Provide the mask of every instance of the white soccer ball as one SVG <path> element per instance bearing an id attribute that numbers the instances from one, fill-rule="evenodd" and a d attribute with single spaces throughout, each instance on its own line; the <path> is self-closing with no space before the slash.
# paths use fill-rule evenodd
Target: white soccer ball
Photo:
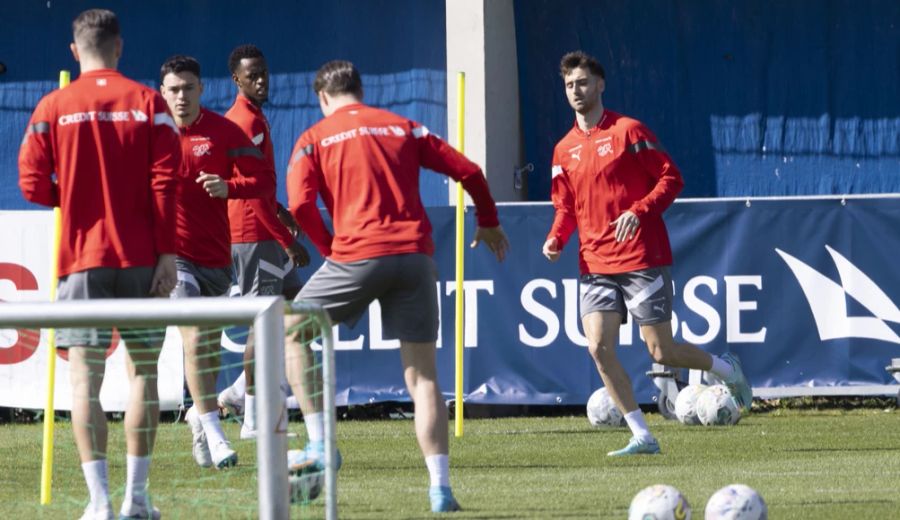
<path id="1" fill-rule="evenodd" d="M 699 397 L 708 387 L 701 384 L 693 384 L 685 387 L 679 391 L 675 404 L 675 415 L 680 422 L 687 425 L 693 425 L 702 424 L 698 416 L 696 404 Z"/>
<path id="2" fill-rule="evenodd" d="M 289 475 L 289 481 L 290 499 L 291 503 L 299 503 L 303 504 L 308 503 L 316 499 L 321 493 L 324 487 L 324 471 L 310 471 L 291 472 Z"/>
<path id="3" fill-rule="evenodd" d="M 596 427 L 611 427 L 622 426 L 624 423 L 624 417 L 610 396 L 606 388 L 604 387 L 595 391 L 590 397 L 587 404 L 587 416 L 591 424 Z"/>
<path id="4" fill-rule="evenodd" d="M 692 511 L 687 499 L 676 488 L 666 485 L 655 485 L 646 488 L 639 492 L 633 499 L 629 508 L 628 520 L 691 520 Z"/>
<path id="5" fill-rule="evenodd" d="M 740 484 L 734 484 L 725 487 L 714 493 L 707 503 L 705 511 L 705 520 L 767 520 L 768 516 L 767 506 L 760 494 L 748 486 Z"/>
<path id="6" fill-rule="evenodd" d="M 725 385 L 713 385 L 708 388 L 697 397 L 696 407 L 697 413 L 701 423 L 707 426 L 715 425 L 719 426 L 736 424 L 740 419 L 741 415 L 740 408 L 735 399 Z"/>

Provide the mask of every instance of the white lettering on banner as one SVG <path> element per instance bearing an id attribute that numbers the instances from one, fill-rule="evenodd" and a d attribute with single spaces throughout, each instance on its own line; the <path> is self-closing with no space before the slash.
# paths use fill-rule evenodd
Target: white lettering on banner
<path id="1" fill-rule="evenodd" d="M 755 332 L 742 332 L 741 327 L 740 315 L 742 311 L 757 310 L 757 301 L 740 300 L 740 289 L 742 285 L 750 285 L 762 290 L 762 277 L 758 275 L 743 275 L 741 276 L 725 276 L 726 292 L 726 335 L 728 343 L 761 343 L 765 342 L 766 326 Z"/>
<path id="2" fill-rule="evenodd" d="M 687 322 L 682 323 L 682 336 L 685 341 L 694 344 L 707 344 L 714 340 L 721 330 L 721 319 L 715 308 L 699 298 L 696 294 L 697 288 L 701 286 L 708 287 L 712 294 L 716 296 L 718 289 L 717 280 L 708 276 L 697 276 L 689 280 L 684 288 L 684 301 L 686 306 L 705 320 L 708 326 L 706 332 L 702 334 L 695 333 L 689 326 Z"/>
<path id="3" fill-rule="evenodd" d="M 369 345 L 371 350 L 391 350 L 400 348 L 400 341 L 397 339 L 384 339 L 382 331 L 382 316 L 380 304 L 378 300 L 373 300 L 368 307 L 369 317 L 369 332 L 370 338 Z"/>
<path id="4" fill-rule="evenodd" d="M 575 279 L 563 279 L 564 295 L 565 300 L 564 307 L 564 329 L 569 340 L 576 345 L 584 347 L 588 346 L 587 338 L 581 333 L 580 326 L 580 318 L 578 310 L 580 293 L 579 292 L 579 281 Z"/>
<path id="5" fill-rule="evenodd" d="M 555 341 L 559 333 L 560 326 L 558 317 L 553 310 L 541 304 L 535 299 L 534 294 L 537 289 L 546 290 L 552 298 L 556 299 L 556 285 L 553 281 L 546 279 L 536 279 L 528 282 L 521 291 L 520 300 L 524 310 L 544 323 L 547 330 L 544 336 L 540 337 L 532 336 L 522 323 L 518 323 L 519 341 L 524 344 L 531 347 L 546 347 Z"/>
<path id="6" fill-rule="evenodd" d="M 463 283 L 464 307 L 464 346 L 468 348 L 478 347 L 478 290 L 486 290 L 490 296 L 494 294 L 494 284 L 493 280 L 465 280 Z M 448 281 L 446 284 L 446 295 L 449 296 L 455 293 L 456 289 L 456 281 Z"/>

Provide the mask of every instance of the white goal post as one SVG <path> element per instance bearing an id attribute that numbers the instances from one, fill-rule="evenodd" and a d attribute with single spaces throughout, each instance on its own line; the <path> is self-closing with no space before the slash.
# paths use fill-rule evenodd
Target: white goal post
<path id="1" fill-rule="evenodd" d="M 325 513 L 328 520 L 337 518 L 336 495 L 336 445 L 334 400 L 335 386 L 334 354 L 331 322 L 321 307 L 302 303 L 286 303 L 281 296 L 244 298 L 196 298 L 179 300 L 157 299 L 123 299 L 14 303 L 0 303 L 0 328 L 159 327 L 174 325 L 224 326 L 239 325 L 252 325 L 255 331 L 256 351 L 255 367 L 257 398 L 257 457 L 259 518 L 267 520 L 288 519 L 290 514 L 290 500 L 286 454 L 287 448 L 286 432 L 277 427 L 284 397 L 280 385 L 281 379 L 266 374 L 285 374 L 284 340 L 284 312 L 304 314 L 316 321 L 321 345 L 325 441 Z"/>

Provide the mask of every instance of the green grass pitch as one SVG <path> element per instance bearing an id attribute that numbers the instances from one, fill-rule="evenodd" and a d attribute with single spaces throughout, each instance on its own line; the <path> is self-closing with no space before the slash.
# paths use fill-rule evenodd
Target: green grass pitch
<path id="1" fill-rule="evenodd" d="M 665 483 L 680 488 L 692 505 L 695 519 L 701 518 L 706 501 L 716 489 L 731 483 L 744 483 L 758 490 L 767 501 L 772 519 L 832 519 L 897 518 L 900 506 L 900 410 L 867 408 L 850 411 L 780 410 L 746 416 L 737 426 L 724 428 L 687 427 L 651 414 L 648 422 L 660 439 L 663 455 L 610 459 L 604 453 L 624 445 L 628 436 L 626 429 L 593 429 L 584 417 L 522 418 L 466 420 L 464 438 L 451 438 L 451 481 L 464 511 L 452 518 L 536 519 L 625 518 L 632 495 L 647 485 Z M 348 519 L 397 519 L 428 518 L 427 474 L 416 444 L 411 420 L 341 421 L 338 425 L 339 444 L 345 463 L 339 475 L 339 516 Z M 149 487 L 166 519 L 255 518 L 254 442 L 236 441 L 242 463 L 237 469 L 221 472 L 197 468 L 191 459 L 189 430 L 185 424 L 164 424 L 161 429 Z M 38 506 L 41 425 L 0 425 L 0 518 L 78 518 L 87 496 L 67 423 L 59 423 L 53 504 Z M 111 423 L 110 469 L 114 506 L 118 508 L 124 479 L 124 447 L 120 423 Z M 293 518 L 322 518 L 323 510 L 320 500 L 310 505 L 292 508 Z M 236 440 L 237 426 L 229 423 L 227 432 Z M 302 424 L 292 423 L 292 428 L 302 430 Z"/>

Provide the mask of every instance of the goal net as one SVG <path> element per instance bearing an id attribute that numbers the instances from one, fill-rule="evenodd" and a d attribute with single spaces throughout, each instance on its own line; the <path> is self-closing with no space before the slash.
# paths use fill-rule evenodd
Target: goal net
<path id="1" fill-rule="evenodd" d="M 57 419 L 50 435 L 53 450 L 45 453 L 42 479 L 41 424 L 14 423 L 8 428 L 12 454 L 7 463 L 16 468 L 11 485 L 21 491 L 9 514 L 21 513 L 20 518 L 79 518 L 89 500 L 76 441 L 95 450 L 89 459 L 107 459 L 109 491 L 114 514 L 118 514 L 126 489 L 126 443 L 154 443 L 147 487 L 148 500 L 167 518 L 301 518 L 336 518 L 336 448 L 334 391 L 334 358 L 331 321 L 320 307 L 301 303 L 285 303 L 281 297 L 219 298 L 65 301 L 53 303 L 3 303 L 0 315 L 0 346 L 31 349 L 29 372 L 11 375 L 0 370 L 0 384 L 20 395 L 0 397 L 0 406 L 42 410 L 52 389 Z M 212 401 L 241 372 L 243 363 L 237 347 L 244 345 L 251 329 L 255 351 L 255 438 L 241 438 L 242 409 L 220 417 L 221 428 L 237 459 L 237 464 L 219 470 L 198 465 L 193 452 L 192 426 L 184 421 L 184 412 L 199 401 Z M 290 409 L 285 383 L 285 315 L 299 315 L 297 326 L 308 349 L 305 353 L 288 350 L 288 357 L 302 355 L 306 398 L 322 404 L 325 435 L 324 465 L 292 476 L 288 474 L 287 449 L 303 449 L 308 438 L 299 413 Z M 60 345 L 88 343 L 98 348 L 56 349 L 56 356 L 48 356 L 51 331 Z M 197 333 L 196 357 L 184 360 L 182 336 Z M 185 381 L 190 375 L 201 381 L 192 396 Z M 105 429 L 95 415 L 100 408 L 107 419 Z M 163 411 L 157 428 L 151 426 L 157 410 Z M 47 365 L 55 364 L 55 377 L 49 381 Z M 72 399 L 76 395 L 99 395 L 99 399 Z M 143 377 L 144 385 L 130 383 L 134 375 Z M 124 420 L 124 410 L 140 410 Z M 229 351 L 220 345 L 231 342 Z"/>

